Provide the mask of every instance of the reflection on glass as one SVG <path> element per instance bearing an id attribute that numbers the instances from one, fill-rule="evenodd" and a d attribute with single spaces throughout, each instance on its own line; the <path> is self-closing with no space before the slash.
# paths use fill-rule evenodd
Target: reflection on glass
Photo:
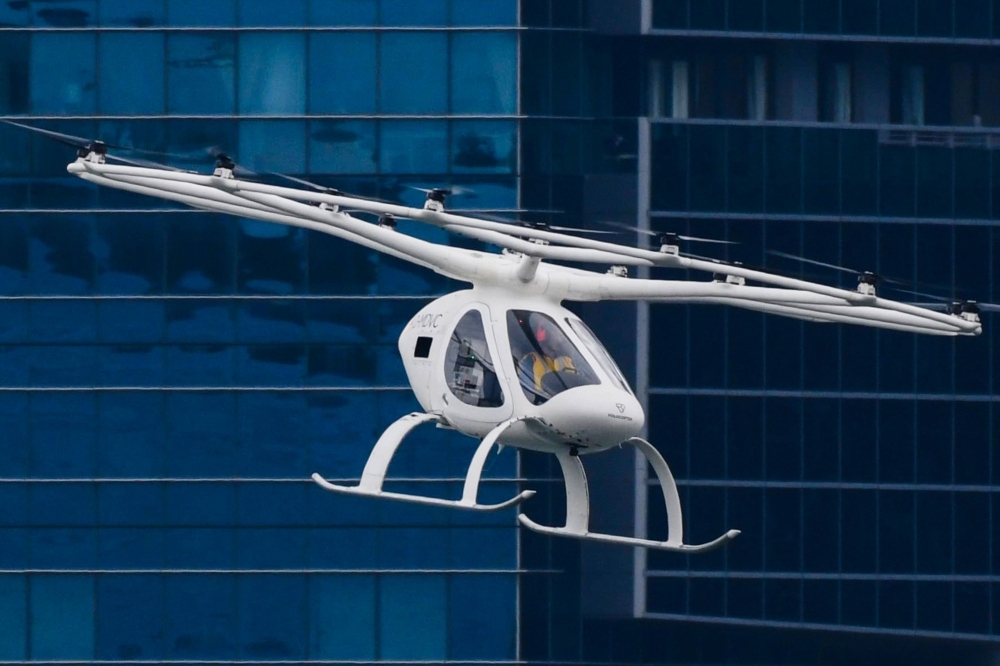
<path id="1" fill-rule="evenodd" d="M 168 35 L 168 113 L 207 115 L 228 115 L 235 113 L 235 40 L 232 34 L 222 33 L 203 33 L 193 34 L 176 33 Z"/>
<path id="2" fill-rule="evenodd" d="M 598 338 L 582 320 L 569 318 L 565 320 L 572 330 L 582 341 L 586 349 L 597 359 L 598 363 L 607 376 L 622 389 L 629 391 L 628 384 L 617 365 Z"/>
<path id="3" fill-rule="evenodd" d="M 358 174 L 375 172 L 377 156 L 375 142 L 376 125 L 374 121 L 312 121 L 309 126 L 309 172 L 315 174 Z"/>
<path id="4" fill-rule="evenodd" d="M 375 33 L 369 32 L 316 32 L 309 35 L 309 110 L 315 114 L 370 114 L 376 111 L 376 92 L 377 74 Z"/>
<path id="5" fill-rule="evenodd" d="M 264 120 L 260 121 L 244 121 L 240 125 L 239 155 L 242 164 L 255 171 L 270 171 L 291 174 L 301 174 L 305 172 L 305 122 L 290 120 Z"/>
<path id="6" fill-rule="evenodd" d="M 55 0 L 50 2 L 40 3 L 32 3 L 33 25 L 37 27 L 68 28 L 77 28 L 93 25 L 97 17 L 96 6 L 97 0 Z M 7 4 L 21 4 L 8 2 Z"/>
<path id="7" fill-rule="evenodd" d="M 29 87 L 28 82 L 29 36 L 25 33 L 5 33 L 3 38 L 0 42 L 0 114 L 13 114 L 26 112 L 28 108 Z M 4 157 L 0 157 L 0 170 L 2 170 Z M 0 26 L 4 25 L 1 17 L 0 19 Z"/>
<path id="8" fill-rule="evenodd" d="M 452 0 L 451 7 L 451 24 L 455 26 L 517 26 L 517 0 Z"/>
<path id="9" fill-rule="evenodd" d="M 381 126 L 380 165 L 382 171 L 392 173 L 445 173 L 447 169 L 447 125 L 445 121 L 406 120 L 408 121 L 383 121 Z"/>
<path id="10" fill-rule="evenodd" d="M 381 8 L 380 21 L 383 26 L 425 26 L 442 27 L 447 25 L 447 0 L 381 0 Z"/>
<path id="11" fill-rule="evenodd" d="M 37 114 L 78 115 L 92 114 L 95 110 L 96 73 L 95 69 L 96 51 L 96 35 L 92 33 L 34 33 L 32 37 L 30 64 L 30 94 L 31 110 Z"/>
<path id="12" fill-rule="evenodd" d="M 484 33 L 461 32 L 453 34 L 451 65 L 452 112 L 456 114 L 515 114 L 516 110 L 517 55 L 515 34 L 506 32 Z"/>
<path id="13" fill-rule="evenodd" d="M 165 236 L 161 220 L 150 220 L 148 215 L 139 216 L 127 215 L 105 215 L 97 220 L 97 237 L 95 243 L 95 256 L 97 264 L 97 292 L 108 294 L 143 294 L 159 292 L 163 289 Z"/>
<path id="14" fill-rule="evenodd" d="M 471 310 L 460 319 L 451 335 L 445 356 L 444 367 L 449 388 L 453 394 L 464 403 L 476 407 L 493 408 L 503 406 L 504 399 L 500 383 L 489 351 L 481 313 L 476 310 Z"/>
<path id="15" fill-rule="evenodd" d="M 239 105 L 241 113 L 266 115 L 301 114 L 305 112 L 305 37 L 302 33 L 273 32 L 241 33 L 239 40 Z"/>
<path id="16" fill-rule="evenodd" d="M 375 26 L 377 19 L 377 0 L 310 0 L 310 16 L 312 24 L 316 26 Z"/>
<path id="17" fill-rule="evenodd" d="M 513 360 L 522 389 L 529 401 L 536 405 L 543 404 L 556 395 L 573 387 L 600 384 L 600 380 L 572 341 L 551 317 L 543 313 L 510 309 L 507 314 L 507 329 Z"/>
<path id="18" fill-rule="evenodd" d="M 99 9 L 100 25 L 105 26 L 147 27 L 164 25 L 166 18 L 165 4 L 162 0 L 101 0 Z"/>
<path id="19" fill-rule="evenodd" d="M 99 89 L 100 113 L 108 115 L 118 114 L 129 115 L 155 115 L 164 113 L 165 70 L 164 63 L 164 34 L 158 33 L 109 32 L 100 34 L 98 46 L 99 66 L 102 73 Z"/>
<path id="20" fill-rule="evenodd" d="M 239 0 L 238 12 L 239 16 L 239 25 L 253 27 L 306 26 L 306 0 L 281 0 L 279 10 L 274 0 Z"/>
<path id="21" fill-rule="evenodd" d="M 72 575 L 68 576 L 33 576 L 30 587 L 31 627 L 31 653 L 33 658 L 48 660 L 91 660 L 94 656 L 94 610 L 95 598 L 93 577 L 88 575 Z"/>
<path id="22" fill-rule="evenodd" d="M 452 148 L 451 155 L 453 171 L 460 173 L 514 173 L 516 169 L 515 134 L 515 125 L 513 121 L 455 121 L 452 126 Z"/>
<path id="23" fill-rule="evenodd" d="M 389 32 L 382 35 L 380 45 L 381 54 L 380 69 L 380 92 L 381 112 L 389 114 L 423 114 L 444 113 L 447 108 L 447 35 L 443 33 L 433 33 Z"/>
<path id="24" fill-rule="evenodd" d="M 173 26 L 196 27 L 218 26 L 223 27 L 236 25 L 236 13 L 235 0 L 212 0 L 208 3 L 204 0 L 167 0 L 168 23 Z"/>

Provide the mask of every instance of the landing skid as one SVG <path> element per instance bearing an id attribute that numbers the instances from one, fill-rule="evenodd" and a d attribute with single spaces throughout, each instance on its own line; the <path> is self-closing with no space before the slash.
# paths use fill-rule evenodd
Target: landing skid
<path id="1" fill-rule="evenodd" d="M 731 530 L 710 542 L 694 545 L 684 544 L 681 506 L 676 483 L 663 457 L 650 443 L 638 438 L 633 438 L 624 443 L 636 447 L 650 463 L 659 480 L 664 496 L 668 521 L 668 540 L 662 541 L 589 532 L 589 493 L 586 475 L 581 459 L 568 451 L 555 453 L 564 475 L 567 497 L 567 517 L 565 527 L 551 527 L 539 525 L 523 514 L 518 515 L 519 523 L 534 531 L 553 536 L 561 536 L 594 542 L 643 547 L 660 550 L 693 554 L 706 552 L 721 547 L 740 534 L 740 530 Z"/>
<path id="2" fill-rule="evenodd" d="M 409 432 L 421 424 L 440 421 L 440 417 L 434 414 L 412 413 L 399 419 L 390 426 L 377 441 L 364 468 L 359 486 L 344 486 L 331 483 L 315 472 L 311 477 L 320 487 L 332 492 L 401 501 L 418 504 L 479 511 L 498 511 L 517 505 L 533 496 L 536 491 L 526 490 L 509 500 L 496 504 L 478 504 L 477 497 L 482 473 L 486 460 L 496 441 L 516 420 L 506 422 L 495 428 L 482 440 L 473 457 L 467 473 L 461 500 L 451 500 L 385 491 L 382 488 L 389 465 L 397 449 Z"/>

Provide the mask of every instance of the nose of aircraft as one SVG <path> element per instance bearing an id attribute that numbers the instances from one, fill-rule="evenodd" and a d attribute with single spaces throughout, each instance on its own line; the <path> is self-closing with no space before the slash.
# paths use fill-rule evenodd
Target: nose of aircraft
<path id="1" fill-rule="evenodd" d="M 638 400 L 631 394 L 623 390 L 603 385 L 575 387 L 560 393 L 539 407 L 538 416 L 563 438 L 591 449 L 609 448 L 639 434 L 644 424 L 644 414 Z"/>

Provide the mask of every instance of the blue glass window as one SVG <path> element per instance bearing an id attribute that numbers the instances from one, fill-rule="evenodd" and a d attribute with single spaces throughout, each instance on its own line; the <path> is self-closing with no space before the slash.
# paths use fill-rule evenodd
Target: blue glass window
<path id="1" fill-rule="evenodd" d="M 381 10 L 380 17 L 382 25 L 391 26 L 426 26 L 441 27 L 447 25 L 447 8 L 448 0 L 421 0 L 417 2 L 410 0 L 381 0 Z"/>
<path id="2" fill-rule="evenodd" d="M 241 113 L 253 115 L 297 115 L 305 112 L 305 35 L 299 32 L 242 32 L 239 37 L 239 106 Z M 246 156 L 241 153 L 241 157 L 246 161 Z"/>
<path id="3" fill-rule="evenodd" d="M 36 33 L 32 35 L 30 64 L 31 86 L 30 98 L 32 111 L 41 114 L 66 115 L 82 115 L 91 114 L 95 112 L 96 72 L 96 35 L 92 33 Z"/>
<path id="4" fill-rule="evenodd" d="M 380 45 L 380 111 L 387 114 L 431 114 L 444 113 L 447 109 L 447 34 L 433 32 L 427 33 L 390 32 L 382 35 Z M 407 5 L 417 5 L 409 0 L 405 0 Z"/>
<path id="5" fill-rule="evenodd" d="M 306 26 L 306 0 L 282 0 L 279 8 L 273 0 L 239 0 L 239 25 L 256 27 L 299 26 Z"/>
<path id="6" fill-rule="evenodd" d="M 452 0 L 451 7 L 451 24 L 455 26 L 515 26 L 517 22 L 517 0 Z"/>
<path id="7" fill-rule="evenodd" d="M 516 39 L 515 33 L 499 32 L 477 33 L 458 32 L 452 35 L 451 76 L 452 112 L 456 114 L 516 114 L 517 62 Z"/>
<path id="8" fill-rule="evenodd" d="M 165 501 L 165 522 L 170 525 L 185 526 L 227 528 L 236 521 L 236 485 L 228 482 L 171 482 L 166 486 Z M 220 548 L 217 542 L 228 530 L 220 528 L 220 535 L 209 541 L 202 535 L 203 543 L 167 544 L 166 557 L 168 562 L 177 557 L 177 553 L 198 552 L 198 557 L 191 557 L 192 568 L 208 566 L 207 562 L 226 562 L 225 566 L 233 566 L 233 545 Z M 206 544 L 219 551 L 208 556 Z M 169 470 L 171 476 L 185 476 Z M 206 470 L 206 474 L 211 474 L 215 470 Z"/>
<path id="9" fill-rule="evenodd" d="M 143 28 L 164 25 L 166 16 L 164 0 L 100 0 L 99 17 L 101 26 L 118 26 Z"/>
<path id="10" fill-rule="evenodd" d="M 32 658 L 38 660 L 88 660 L 94 658 L 94 581 L 91 576 L 36 576 L 32 578 L 30 589 L 30 630 Z"/>
<path id="11" fill-rule="evenodd" d="M 14 27 L 27 26 L 30 22 L 31 17 L 30 12 L 30 5 L 18 3 L 12 5 L 9 3 L 0 4 L 0 26 L 7 27 Z"/>
<path id="12" fill-rule="evenodd" d="M 37 27 L 70 28 L 77 28 L 93 25 L 97 15 L 96 6 L 97 0 L 56 0 L 49 2 L 33 4 L 32 9 L 34 17 L 33 25 Z"/>
<path id="13" fill-rule="evenodd" d="M 244 659 L 256 660 L 261 659 L 302 660 L 306 658 L 307 608 L 306 576 L 264 576 L 256 575 L 239 578 L 238 589 L 239 603 L 238 607 L 240 656 Z M 266 598 L 270 603 L 261 603 Z"/>
<path id="14" fill-rule="evenodd" d="M 386 660 L 416 660 L 439 661 L 447 659 L 447 578 L 442 575 L 425 574 L 420 576 L 410 575 L 386 575 L 381 578 L 380 593 L 380 658 Z"/>
<path id="15" fill-rule="evenodd" d="M 96 396 L 92 393 L 50 393 L 32 395 L 29 416 L 32 420 L 32 439 L 31 474 L 42 477 L 88 478 L 93 476 L 96 466 Z"/>
<path id="16" fill-rule="evenodd" d="M 217 574 L 173 577 L 166 587 L 165 615 L 170 621 L 166 624 L 165 641 L 167 659 L 181 660 L 235 659 L 237 655 L 237 612 L 236 594 L 237 578 Z"/>
<path id="17" fill-rule="evenodd" d="M 160 476 L 163 472 L 163 452 L 165 448 L 165 435 L 163 425 L 163 396 L 153 393 L 121 392 L 101 395 L 99 399 L 98 424 L 98 470 L 101 477 L 139 478 Z"/>
<path id="18" fill-rule="evenodd" d="M 209 3 L 202 0 L 167 0 L 167 7 L 169 24 L 174 26 L 197 27 L 217 26 L 224 27 L 236 25 L 236 11 L 235 0 L 213 0 Z"/>
<path id="19" fill-rule="evenodd" d="M 132 527 L 122 528 L 100 528 L 98 533 L 97 556 L 97 566 L 102 569 L 151 569 L 163 567 L 165 532 L 161 527 L 140 528 Z"/>
<path id="20" fill-rule="evenodd" d="M 163 604 L 166 579 L 160 576 L 140 575 L 103 576 L 98 579 L 97 590 L 99 603 L 95 613 L 97 617 L 97 658 L 109 660 L 131 659 L 138 660 L 157 660 L 163 657 L 164 650 L 162 629 L 164 625 Z"/>
<path id="21" fill-rule="evenodd" d="M 232 528 L 213 528 L 175 529 L 164 530 L 164 565 L 168 567 L 185 568 L 215 568 L 224 569 L 233 567 L 235 563 L 234 545 L 235 541 Z M 232 524 L 232 519 L 228 524 Z"/>
<path id="22" fill-rule="evenodd" d="M 342 660 L 372 660 L 376 658 L 375 630 L 375 600 L 376 578 L 369 575 L 330 575 L 312 577 L 310 584 L 310 658 L 315 659 Z"/>
<path id="23" fill-rule="evenodd" d="M 167 455 L 169 474 L 173 476 L 188 476 L 198 478 L 231 476 L 236 470 L 236 399 L 234 393 L 200 393 L 175 393 L 167 396 L 167 425 L 169 436 Z"/>
<path id="24" fill-rule="evenodd" d="M 26 608 L 26 577 L 20 576 L 5 575 L 0 577 L 0 615 L 4 620 L 0 625 L 0 659 L 9 661 L 22 660 L 26 658 L 27 615 Z"/>
<path id="25" fill-rule="evenodd" d="M 317 32 L 309 35 L 309 110 L 315 114 L 370 114 L 376 111 L 376 93 L 377 73 L 375 32 Z"/>
<path id="26" fill-rule="evenodd" d="M 201 33 L 195 34 L 175 33 L 169 35 L 167 42 L 168 64 L 168 112 L 172 114 L 228 115 L 235 113 L 235 61 L 236 45 L 234 35 L 226 33 Z M 217 6 L 200 0 L 192 0 L 195 5 Z"/>
<path id="27" fill-rule="evenodd" d="M 97 261 L 97 291 L 104 294 L 148 294 L 162 291 L 165 269 L 165 224 L 158 224 L 159 220 L 149 220 L 148 214 L 139 219 L 130 215 L 100 216 L 97 221 L 98 249 L 95 253 Z M 130 323 L 117 320 L 115 326 Z"/>
<path id="28" fill-rule="evenodd" d="M 305 283 L 306 230 L 275 223 L 246 220 L 240 220 L 237 238 L 239 253 L 237 259 L 240 268 L 238 279 L 240 293 L 272 295 L 284 295 L 303 292 Z M 263 328 L 272 329 L 276 326 L 283 329 L 280 339 L 301 339 L 300 335 L 288 331 L 288 323 L 301 327 L 302 310 L 296 303 L 274 301 L 263 307 L 244 307 L 239 310 L 240 315 L 251 314 L 267 321 Z M 274 341 L 273 337 L 260 341 Z M 274 334 L 271 329 L 266 334 Z"/>
<path id="29" fill-rule="evenodd" d="M 107 115 L 155 115 L 164 113 L 165 68 L 164 37 L 163 33 L 145 32 L 140 33 L 122 32 L 107 32 L 99 34 L 98 53 L 101 76 L 99 84 L 99 99 L 100 113 Z"/>
<path id="30" fill-rule="evenodd" d="M 382 172 L 397 173 L 415 173 L 438 174 L 447 173 L 448 137 L 447 124 L 443 121 L 431 121 L 413 120 L 411 121 L 383 121 L 381 125 L 380 164 Z"/>
<path id="31" fill-rule="evenodd" d="M 454 575 L 449 580 L 449 648 L 448 659 L 453 660 L 511 660 L 515 658 L 517 609 L 516 604 L 517 578 L 512 575 Z M 485 605 L 483 599 L 489 599 Z"/>
<path id="32" fill-rule="evenodd" d="M 25 113 L 28 109 L 29 89 L 28 85 L 29 35 L 25 33 L 7 32 L 0 46 L 0 70 L 6 73 L 5 79 L 0 84 L 0 113 L 6 114 Z M 27 142 L 27 133 L 17 129 L 23 141 Z M 4 9 L 0 8 L 0 25 L 4 24 L 3 14 Z M 0 163 L 0 173 L 4 170 L 6 159 Z M 19 150 L 16 155 L 24 155 Z M 13 131 L 18 128 L 8 128 Z"/>
<path id="33" fill-rule="evenodd" d="M 372 121 L 331 121 L 312 121 L 309 125 L 309 141 L 308 145 L 309 163 L 309 172 L 315 174 L 362 174 L 375 173 L 377 168 L 376 133 L 376 124 Z"/>
<path id="34" fill-rule="evenodd" d="M 310 15 L 312 24 L 318 26 L 375 26 L 377 21 L 377 0 L 310 0 Z"/>
<path id="35" fill-rule="evenodd" d="M 241 163 L 253 170 L 292 174 L 301 174 L 305 172 L 305 125 L 304 121 L 280 120 L 243 121 L 240 126 L 239 152 Z M 252 223 L 257 229 L 260 223 Z"/>
<path id="36" fill-rule="evenodd" d="M 516 129 L 514 121 L 453 121 L 451 130 L 452 150 L 451 155 L 452 171 L 456 173 L 501 173 L 510 174 L 516 171 Z"/>
<path id="37" fill-rule="evenodd" d="M 170 293 L 179 294 L 232 293 L 235 287 L 235 226 L 232 218 L 220 215 L 187 215 L 171 219 L 167 237 L 167 283 Z"/>

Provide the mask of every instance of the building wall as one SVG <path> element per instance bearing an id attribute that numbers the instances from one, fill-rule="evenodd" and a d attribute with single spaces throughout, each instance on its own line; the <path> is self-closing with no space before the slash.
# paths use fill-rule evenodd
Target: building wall
<path id="1" fill-rule="evenodd" d="M 471 516 L 328 495 L 307 480 L 311 473 L 356 480 L 374 441 L 388 424 L 415 408 L 394 344 L 401 328 L 429 298 L 459 286 L 323 235 L 174 208 L 158 201 L 94 187 L 65 174 L 73 149 L 3 124 L 0 135 L 0 384 L 0 661 L 216 660 L 509 660 L 517 658 L 518 533 L 513 515 Z M 517 205 L 517 9 L 515 1 L 287 0 L 281 3 L 249 0 L 67 0 L 0 4 L 0 114 L 37 126 L 154 152 L 131 155 L 204 171 L 211 168 L 210 146 L 228 152 L 245 168 L 302 175 L 322 184 L 419 205 L 424 195 L 408 186 L 462 184 L 476 191 L 455 206 L 508 209 Z M 412 480 L 396 488 L 455 497 L 475 442 L 428 428 L 406 441 L 390 473 Z M 510 495 L 515 489 L 516 456 L 508 450 L 491 465 L 482 497 Z"/>

